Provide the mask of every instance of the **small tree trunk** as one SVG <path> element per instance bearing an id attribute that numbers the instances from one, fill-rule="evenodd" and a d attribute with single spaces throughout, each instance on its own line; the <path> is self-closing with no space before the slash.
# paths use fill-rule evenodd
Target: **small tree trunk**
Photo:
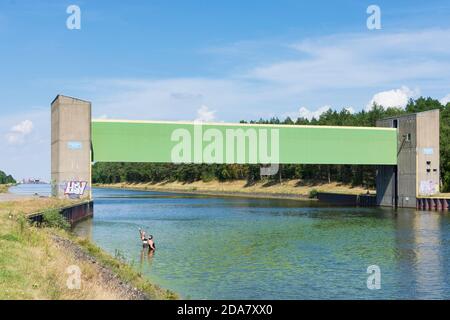
<path id="1" fill-rule="evenodd" d="M 282 172 L 281 167 L 283 165 L 279 164 L 279 183 L 282 184 L 282 177 L 281 170 Z"/>

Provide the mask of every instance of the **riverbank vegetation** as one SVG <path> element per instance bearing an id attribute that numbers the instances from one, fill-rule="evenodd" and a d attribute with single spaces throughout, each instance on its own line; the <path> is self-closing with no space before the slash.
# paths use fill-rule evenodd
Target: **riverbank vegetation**
<path id="1" fill-rule="evenodd" d="M 17 182 L 15 180 L 11 175 L 8 175 L 4 172 L 0 170 L 0 193 L 5 193 L 7 192 L 9 187 Z"/>
<path id="2" fill-rule="evenodd" d="M 15 184 L 16 182 L 14 178 L 10 175 L 6 175 L 6 173 L 0 170 L 0 185 L 3 184 Z"/>
<path id="3" fill-rule="evenodd" d="M 100 187 L 161 191 L 214 195 L 273 198 L 292 199 L 308 199 L 315 198 L 318 192 L 328 192 L 348 194 L 365 194 L 368 192 L 375 193 L 375 190 L 368 190 L 359 186 L 354 187 L 336 182 L 326 183 L 301 182 L 293 180 L 286 181 L 281 184 L 261 181 L 256 182 L 249 186 L 246 180 L 239 180 L 220 182 L 216 180 L 205 182 L 200 180 L 189 183 L 177 181 L 171 182 L 149 183 L 125 183 L 103 184 Z"/>
<path id="4" fill-rule="evenodd" d="M 2 193 L 6 193 L 8 191 L 9 185 L 0 185 L 0 194 Z"/>
<path id="5" fill-rule="evenodd" d="M 158 299 L 172 299 L 178 297 L 171 292 L 164 290 L 152 284 L 130 266 L 106 253 L 86 239 L 79 238 L 60 228 L 61 224 L 60 218 L 55 216 L 56 209 L 71 204 L 72 200 L 43 199 L 25 200 L 0 203 L 0 299 L 131 299 L 142 297 Z M 70 266 L 76 266 L 81 272 L 81 285 L 79 289 L 70 289 L 67 283 L 70 276 L 68 272 Z M 29 224 L 26 215 L 38 211 L 46 211 L 46 227 L 37 227 Z"/>
<path id="6" fill-rule="evenodd" d="M 260 165 L 216 164 L 177 164 L 133 163 L 96 163 L 93 167 L 93 182 L 99 184 L 134 183 L 151 183 L 156 184 L 164 182 L 172 183 L 176 182 L 191 183 L 198 181 L 208 182 L 213 181 L 226 182 L 242 180 L 247 180 L 246 187 L 262 180 L 273 184 L 288 180 L 307 181 L 318 184 L 329 183 L 335 183 L 349 185 L 355 187 L 360 186 L 366 189 L 371 189 L 375 187 L 376 167 L 363 165 L 281 165 L 278 175 L 265 178 L 260 176 Z M 422 97 L 415 100 L 410 100 L 405 109 L 395 108 L 386 108 L 376 105 L 369 111 L 362 111 L 352 114 L 345 108 L 338 112 L 330 109 L 320 115 L 318 119 L 314 118 L 310 120 L 303 118 L 299 118 L 294 121 L 289 117 L 282 121 L 277 118 L 266 120 L 250 121 L 250 123 L 300 125 L 366 126 L 375 126 L 377 120 L 388 117 L 436 109 L 440 109 L 440 143 L 441 161 L 440 165 L 442 185 L 441 192 L 450 192 L 450 102 L 445 107 L 437 100 Z"/>

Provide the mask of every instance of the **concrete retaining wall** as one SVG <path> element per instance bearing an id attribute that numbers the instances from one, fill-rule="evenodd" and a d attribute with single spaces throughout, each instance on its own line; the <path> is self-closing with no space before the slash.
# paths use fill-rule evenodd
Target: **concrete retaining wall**
<path id="1" fill-rule="evenodd" d="M 75 205 L 62 208 L 58 209 L 63 216 L 67 219 L 72 226 L 76 223 L 80 221 L 93 216 L 94 208 L 94 201 L 87 201 Z M 39 224 L 43 223 L 43 216 L 44 212 L 41 212 L 29 215 L 28 218 L 31 222 Z"/>
<path id="2" fill-rule="evenodd" d="M 416 209 L 421 210 L 427 211 L 428 210 L 445 211 L 449 210 L 450 206 L 450 199 L 446 198 L 442 198 L 436 197 L 434 198 L 417 198 L 416 207 Z"/>
<path id="3" fill-rule="evenodd" d="M 335 205 L 344 206 L 377 206 L 376 199 L 376 195 L 356 195 L 348 194 L 326 193 L 317 193 L 317 197 L 319 201 Z"/>

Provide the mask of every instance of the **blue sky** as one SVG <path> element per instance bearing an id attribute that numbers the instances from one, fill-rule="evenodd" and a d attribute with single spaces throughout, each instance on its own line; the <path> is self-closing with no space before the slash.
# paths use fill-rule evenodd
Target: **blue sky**
<path id="1" fill-rule="evenodd" d="M 403 106 L 408 98 L 423 95 L 448 101 L 450 92 L 450 4 L 446 1 L 236 1 L 74 1 L 2 0 L 0 4 L 0 130 L 0 169 L 12 173 L 16 178 L 37 177 L 48 179 L 50 168 L 49 105 L 58 92 L 92 101 L 94 117 L 159 120 L 194 120 L 235 121 L 275 116 L 316 116 L 329 107 L 356 111 L 366 108 L 374 101 L 390 106 Z M 67 7 L 73 3 L 81 8 L 81 30 L 66 29 Z M 381 30 L 368 30 L 366 8 L 373 3 L 381 8 Z"/>

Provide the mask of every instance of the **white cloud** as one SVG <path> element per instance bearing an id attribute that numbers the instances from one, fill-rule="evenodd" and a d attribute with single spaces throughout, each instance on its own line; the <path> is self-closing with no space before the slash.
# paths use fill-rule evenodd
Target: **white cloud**
<path id="1" fill-rule="evenodd" d="M 350 113 L 352 114 L 355 113 L 355 109 L 352 107 L 348 107 L 344 108 L 346 110 Z"/>
<path id="2" fill-rule="evenodd" d="M 375 94 L 367 105 L 365 109 L 368 111 L 372 108 L 374 103 L 384 107 L 395 107 L 404 108 L 407 104 L 410 98 L 412 98 L 418 95 L 418 90 L 414 91 L 405 86 L 400 87 L 402 88 L 385 91 L 380 92 Z"/>
<path id="3" fill-rule="evenodd" d="M 247 83 L 247 82 L 235 79 L 182 78 L 174 78 L 172 79 L 146 80 L 130 80 L 124 79 L 98 80 L 91 82 L 99 91 L 92 98 L 94 116 L 98 117 L 105 113 L 110 118 L 158 120 L 184 120 L 193 119 L 193 115 L 197 117 L 209 117 L 219 118 L 227 121 L 245 119 L 252 119 L 264 116 L 266 111 L 276 112 L 275 106 L 280 106 L 279 102 L 283 100 L 283 93 L 276 90 L 270 90 L 265 85 Z M 215 106 L 211 114 L 197 115 L 199 106 Z M 299 103 L 294 100 L 290 103 L 284 104 L 292 110 Z M 175 88 L 177 92 L 183 92 L 183 98 L 178 94 L 174 94 Z"/>
<path id="4" fill-rule="evenodd" d="M 343 106 L 352 105 L 350 112 L 364 108 L 370 99 L 388 105 L 404 105 L 411 93 L 409 88 L 419 87 L 433 94 L 446 95 L 439 90 L 450 87 L 450 29 L 430 29 L 399 32 L 364 32 L 357 34 L 340 34 L 301 40 L 294 43 L 237 43 L 230 51 L 210 53 L 226 56 L 229 74 L 217 74 L 213 77 L 178 77 L 162 79 L 134 79 L 130 78 L 116 79 L 88 79 L 66 80 L 65 87 L 92 101 L 94 116 L 106 115 L 110 118 L 170 120 L 192 119 L 194 114 L 203 119 L 219 118 L 224 121 L 255 120 L 284 114 L 301 106 L 325 106 L 316 110 L 302 107 L 290 117 L 304 116 L 308 118 L 317 117 L 329 108 L 325 104 L 331 103 L 338 110 Z M 50 172 L 50 136 L 49 109 L 46 105 L 45 112 L 21 114 L 8 118 L 3 113 L 0 119 L 0 138 L 6 135 L 6 139 L 0 139 L 1 167 L 17 176 L 19 171 L 23 177 L 36 175 L 37 170 L 42 177 Z M 214 112 L 208 109 L 198 112 L 201 105 L 214 107 Z M 33 126 L 19 123 L 26 118 L 32 120 Z M 381 88 L 400 88 L 381 92 L 372 98 L 373 93 L 385 90 Z M 27 142 L 20 146 L 21 150 L 17 152 L 17 143 Z M 446 96 L 440 102 L 448 101 L 450 97 Z M 59 78 L 57 84 L 58 88 L 62 85 Z"/>
<path id="5" fill-rule="evenodd" d="M 332 107 L 327 105 L 322 107 L 321 107 L 313 111 L 305 107 L 301 107 L 298 112 L 298 117 L 303 118 L 310 120 L 313 118 L 314 118 L 318 119 L 322 113 L 326 112 L 327 111 Z"/>
<path id="6" fill-rule="evenodd" d="M 369 101 L 374 100 L 387 106 L 397 105 L 404 106 L 413 93 L 409 88 L 421 87 L 432 92 L 450 84 L 450 29 L 433 29 L 432 30 L 389 33 L 340 34 L 303 40 L 287 47 L 285 43 L 279 45 L 289 51 L 289 59 L 281 59 L 273 64 L 274 57 L 267 59 L 265 63 L 242 65 L 238 57 L 241 49 L 239 45 L 233 47 L 233 56 L 237 56 L 230 74 L 216 77 L 198 77 L 155 79 L 105 79 L 90 81 L 84 84 L 84 88 L 97 88 L 91 93 L 95 115 L 108 114 L 110 118 L 173 120 L 191 119 L 197 111 L 199 105 L 214 106 L 217 116 L 226 121 L 248 120 L 280 115 L 296 109 L 299 104 L 306 106 L 328 104 L 331 96 L 333 105 L 339 110 L 342 106 L 350 104 L 357 110 L 364 108 Z M 400 88 L 377 94 L 371 99 L 372 95 L 383 87 Z M 245 46 L 242 49 L 244 56 L 254 46 Z M 306 109 L 306 115 L 316 111 Z M 255 46 L 259 50 L 263 49 L 259 46 Z"/>
<path id="7" fill-rule="evenodd" d="M 9 133 L 6 135 L 7 141 L 9 144 L 18 144 L 23 142 L 23 140 L 20 136 L 10 133 Z"/>
<path id="8" fill-rule="evenodd" d="M 25 120 L 20 123 L 12 127 L 11 131 L 20 134 L 25 135 L 30 134 L 33 128 L 33 124 L 32 121 L 28 120 Z"/>
<path id="9" fill-rule="evenodd" d="M 0 136 L 5 138 L 0 140 L 0 150 L 2 150 L 2 155 L 0 158 L 0 168 L 14 177 L 19 180 L 23 178 L 39 178 L 49 182 L 50 178 L 50 106 L 44 106 L 39 108 L 30 107 L 26 110 L 12 114 L 3 114 L 0 118 Z"/>
<path id="10" fill-rule="evenodd" d="M 388 85 L 397 86 L 399 82 L 406 83 L 413 81 L 428 81 L 434 79 L 444 79 L 449 82 L 450 76 L 443 74 L 450 71 L 450 31 L 445 29 L 431 29 L 433 30 L 389 33 L 340 34 L 304 40 L 291 46 L 300 55 L 296 58 L 267 65 L 263 65 L 248 72 L 246 77 L 295 87 L 299 90 L 308 90 L 334 88 L 358 88 L 370 86 L 384 86 Z"/>
<path id="11" fill-rule="evenodd" d="M 450 94 L 447 94 L 446 96 L 441 99 L 440 98 L 440 103 L 445 106 L 446 104 L 450 102 Z"/>
<path id="12" fill-rule="evenodd" d="M 330 109 L 332 110 L 336 110 L 338 113 L 341 110 L 333 108 L 329 105 L 326 105 L 321 107 L 314 110 L 312 110 L 306 107 L 300 107 L 297 112 L 292 112 L 284 113 L 281 115 L 281 119 L 283 119 L 287 117 L 289 117 L 295 121 L 298 118 L 305 118 L 309 120 L 313 119 L 311 118 L 319 119 L 320 115 Z M 346 107 L 342 109 L 346 109 L 349 113 L 355 113 L 355 109 L 352 107 Z"/>
<path id="13" fill-rule="evenodd" d="M 18 124 L 13 126 L 10 131 L 6 135 L 7 140 L 9 144 L 20 144 L 24 142 L 26 136 L 30 134 L 32 132 L 33 128 L 33 122 L 29 120 L 24 120 Z"/>
<path id="14" fill-rule="evenodd" d="M 209 108 L 207 106 L 203 105 L 197 110 L 197 117 L 195 121 L 204 122 L 210 122 L 214 120 L 215 120 L 215 111 L 213 110 L 209 110 Z"/>

